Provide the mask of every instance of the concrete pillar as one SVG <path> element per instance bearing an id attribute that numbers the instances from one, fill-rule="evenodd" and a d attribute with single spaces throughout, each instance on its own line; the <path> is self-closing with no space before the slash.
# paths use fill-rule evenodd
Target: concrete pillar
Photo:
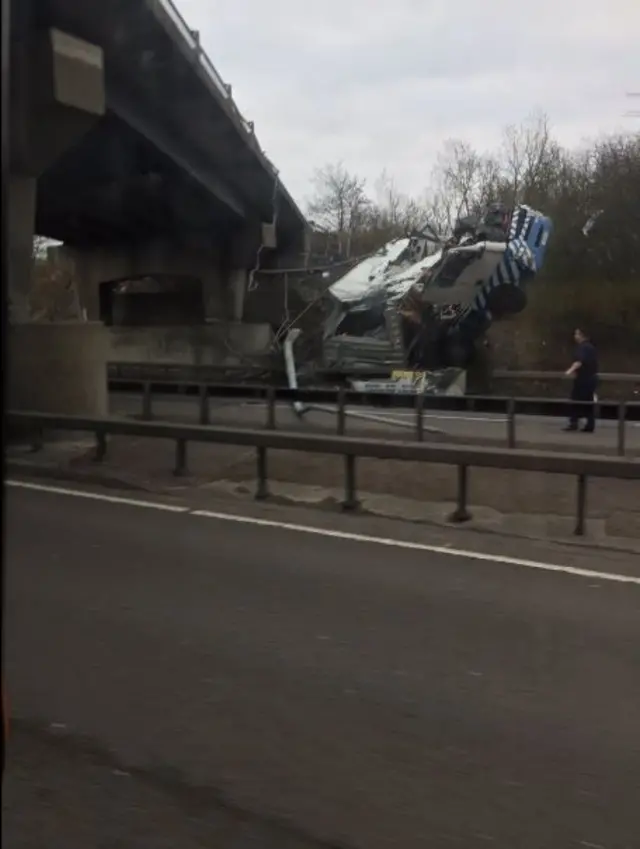
<path id="1" fill-rule="evenodd" d="M 67 149 L 85 133 L 105 111 L 103 53 L 101 48 L 56 29 L 34 31 L 28 38 L 11 42 L 10 172 L 9 205 L 10 298 L 12 305 L 11 320 L 22 321 L 29 320 L 28 295 L 31 278 L 33 243 L 36 208 L 37 178 Z"/>
<path id="2" fill-rule="evenodd" d="M 74 414 L 103 416 L 107 414 L 106 391 L 106 340 L 104 327 L 84 322 L 58 323 L 30 323 L 29 296 L 31 285 L 37 178 L 105 113 L 104 62 L 101 48 L 56 29 L 33 31 L 27 39 L 11 41 L 11 87 L 9 189 L 9 300 L 11 304 L 9 336 L 9 404 L 11 408 Z"/>
<path id="3" fill-rule="evenodd" d="M 209 267 L 204 270 L 201 277 L 203 290 L 205 321 L 219 321 L 226 318 L 226 313 L 224 291 L 224 278 L 218 264 L 214 267 Z"/>
<path id="4" fill-rule="evenodd" d="M 263 247 L 263 231 L 259 221 L 246 222 L 243 226 L 227 236 L 225 240 L 222 262 L 225 272 L 225 286 L 228 315 L 232 320 L 237 322 L 242 321 L 244 314 L 244 304 L 247 292 L 247 287 L 250 270 L 255 268 L 259 260 L 259 253 Z"/>
<path id="5" fill-rule="evenodd" d="M 230 273 L 228 284 L 230 289 L 231 299 L 231 314 L 232 320 L 238 322 L 242 321 L 244 314 L 244 307 L 249 273 L 244 269 L 236 269 Z"/>
<path id="6" fill-rule="evenodd" d="M 28 38 L 11 42 L 11 172 L 39 176 L 76 141 L 84 135 L 105 112 L 104 57 L 100 47 L 56 29 L 34 31 Z"/>
<path id="7" fill-rule="evenodd" d="M 108 415 L 107 388 L 108 334 L 106 328 L 99 322 L 33 322 L 10 325 L 9 332 L 10 355 L 8 383 L 11 409 L 74 415 L 102 417 Z"/>
<path id="8" fill-rule="evenodd" d="M 9 261 L 10 289 L 9 293 L 10 307 L 10 320 L 24 322 L 30 319 L 29 295 L 31 286 L 33 262 L 33 247 L 36 201 L 36 179 L 28 176 L 11 175 L 9 181 L 9 202 L 8 207 L 9 229 Z"/>

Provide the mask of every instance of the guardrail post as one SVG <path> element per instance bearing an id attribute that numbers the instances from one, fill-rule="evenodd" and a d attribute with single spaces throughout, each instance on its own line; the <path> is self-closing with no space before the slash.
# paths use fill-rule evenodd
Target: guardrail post
<path id="1" fill-rule="evenodd" d="M 577 518 L 575 532 L 575 536 L 584 536 L 585 532 L 586 507 L 587 487 L 587 476 L 583 474 L 579 474 L 577 480 Z"/>
<path id="2" fill-rule="evenodd" d="M 457 494 L 457 507 L 451 517 L 452 522 L 460 523 L 468 521 L 472 518 L 467 506 L 468 500 L 468 467 L 465 465 L 459 465 L 457 468 L 457 477 L 458 481 Z"/>
<path id="3" fill-rule="evenodd" d="M 101 463 L 105 459 L 107 451 L 107 437 L 104 431 L 100 430 L 96 432 L 96 445 L 95 462 Z"/>
<path id="4" fill-rule="evenodd" d="M 264 500 L 269 497 L 268 482 L 267 457 L 267 448 L 258 445 L 257 452 L 257 487 L 255 495 L 256 500 Z"/>
<path id="5" fill-rule="evenodd" d="M 176 460 L 174 472 L 174 476 L 184 476 L 187 472 L 187 441 L 184 439 L 176 439 Z"/>
<path id="6" fill-rule="evenodd" d="M 516 404 L 514 398 L 509 398 L 507 405 L 507 441 L 509 449 L 514 449 L 516 446 Z"/>
<path id="7" fill-rule="evenodd" d="M 337 434 L 341 436 L 345 434 L 346 428 L 346 400 L 344 387 L 340 387 L 338 394 L 337 428 Z"/>
<path id="8" fill-rule="evenodd" d="M 274 386 L 269 386 L 267 390 L 267 419 L 266 428 L 269 430 L 276 430 L 276 395 Z"/>
<path id="9" fill-rule="evenodd" d="M 356 483 L 356 459 L 355 455 L 347 454 L 344 459 L 345 463 L 345 498 L 342 506 L 345 511 L 352 511 L 357 509 L 359 505 L 357 498 Z"/>
<path id="10" fill-rule="evenodd" d="M 627 410 L 625 402 L 620 402 L 618 409 L 618 419 L 617 442 L 617 454 L 624 457 L 626 448 L 625 441 L 626 443 L 626 418 Z"/>
<path id="11" fill-rule="evenodd" d="M 422 442 L 424 438 L 424 424 L 423 419 L 424 399 L 424 395 L 422 392 L 418 392 L 416 396 L 416 435 L 417 441 Z"/>
<path id="12" fill-rule="evenodd" d="M 200 410 L 199 413 L 199 421 L 201 425 L 209 425 L 209 402 L 208 387 L 206 383 L 201 383 L 199 389 Z"/>
<path id="13" fill-rule="evenodd" d="M 150 380 L 143 383 L 143 400 L 142 416 L 143 420 L 152 420 L 152 407 L 151 384 Z"/>

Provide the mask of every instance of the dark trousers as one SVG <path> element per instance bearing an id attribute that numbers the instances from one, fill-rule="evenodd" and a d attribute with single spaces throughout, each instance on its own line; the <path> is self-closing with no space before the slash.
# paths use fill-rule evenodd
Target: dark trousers
<path id="1" fill-rule="evenodd" d="M 570 418 L 570 426 L 577 428 L 580 418 L 586 418 L 586 429 L 591 430 L 595 429 L 595 412 L 594 397 L 597 387 L 597 381 L 593 380 L 587 381 L 579 381 L 574 381 L 571 393 L 571 401 L 577 402 L 572 406 Z"/>

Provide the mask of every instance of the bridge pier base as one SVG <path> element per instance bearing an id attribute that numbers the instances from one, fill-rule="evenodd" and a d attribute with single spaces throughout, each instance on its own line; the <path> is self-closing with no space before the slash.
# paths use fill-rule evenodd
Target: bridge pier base
<path id="1" fill-rule="evenodd" d="M 70 322 L 17 323 L 9 326 L 9 373 L 8 378 L 9 408 L 14 410 L 46 412 L 68 415 L 94 416 L 101 417 L 108 414 L 107 376 L 108 340 L 106 328 L 99 322 L 74 321 Z"/>
<path id="2" fill-rule="evenodd" d="M 37 179 L 105 114 L 104 62 L 102 48 L 55 28 L 34 31 L 11 42 L 11 91 L 8 225 L 10 323 L 8 329 L 8 376 L 9 406 L 14 409 L 103 416 L 107 411 L 106 368 L 107 354 L 105 329 L 102 325 L 83 322 L 31 322 L 31 289 L 33 281 L 33 243 L 36 227 Z"/>
<path id="3" fill-rule="evenodd" d="M 9 179 L 8 228 L 9 273 L 10 285 L 9 290 L 10 320 L 24 322 L 30 319 L 30 291 L 32 279 L 36 201 L 36 181 L 34 177 L 12 174 Z"/>

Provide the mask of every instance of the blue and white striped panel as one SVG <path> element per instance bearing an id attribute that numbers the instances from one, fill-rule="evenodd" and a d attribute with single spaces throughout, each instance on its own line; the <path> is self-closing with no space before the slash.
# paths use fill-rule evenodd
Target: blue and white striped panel
<path id="1" fill-rule="evenodd" d="M 518 264 L 507 249 L 498 265 L 492 274 L 482 286 L 471 303 L 465 309 L 455 323 L 454 328 L 464 330 L 468 327 L 471 332 L 484 330 L 491 324 L 493 317 L 487 305 L 487 297 L 494 290 L 503 286 L 519 286 L 522 274 Z"/>
<path id="2" fill-rule="evenodd" d="M 483 284 L 473 300 L 459 315 L 457 319 L 450 327 L 450 331 L 459 330 L 473 338 L 479 333 L 484 332 L 492 322 L 493 317 L 488 307 L 487 297 L 494 289 L 506 286 L 521 287 L 539 271 L 542 265 L 552 225 L 551 220 L 527 205 L 519 205 L 514 210 L 510 223 L 508 241 L 502 258 L 492 274 Z"/>
<path id="3" fill-rule="evenodd" d="M 552 229 L 552 223 L 550 219 L 539 212 L 525 205 L 517 206 L 513 213 L 510 228 L 509 239 L 510 243 L 520 238 L 527 245 L 535 265 L 531 270 L 539 271 L 543 264 L 548 242 Z"/>

